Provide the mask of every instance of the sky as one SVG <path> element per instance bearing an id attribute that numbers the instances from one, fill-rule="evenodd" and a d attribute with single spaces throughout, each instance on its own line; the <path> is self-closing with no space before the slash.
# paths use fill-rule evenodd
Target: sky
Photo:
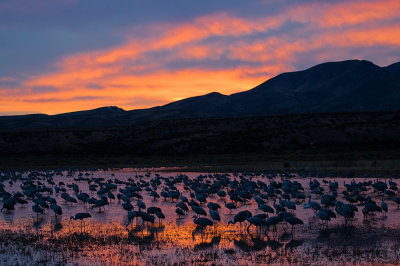
<path id="1" fill-rule="evenodd" d="M 53 114 L 109 106 L 118 106 L 127 110 L 157 106 L 181 99 L 217 91 L 224 94 L 230 94 L 250 89 L 270 78 L 284 72 L 302 70 L 323 62 L 356 59 L 369 60 L 382 67 L 400 61 L 400 0 L 345 1 L 335 0 L 247 0 L 204 0 L 200 1 L 176 0 L 0 0 L 0 115 L 39 113 Z"/>

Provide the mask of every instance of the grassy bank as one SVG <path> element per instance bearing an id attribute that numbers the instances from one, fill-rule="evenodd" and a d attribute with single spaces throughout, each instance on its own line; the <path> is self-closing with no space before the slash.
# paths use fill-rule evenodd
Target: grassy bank
<path id="1" fill-rule="evenodd" d="M 174 171 L 226 172 L 239 171 L 262 171 L 270 169 L 290 169 L 295 170 L 304 169 L 308 170 L 341 171 L 352 171 L 358 173 L 362 173 L 366 172 L 370 173 L 381 172 L 387 173 L 400 172 L 400 156 L 393 152 L 389 153 L 385 153 L 381 151 L 376 151 L 363 154 L 358 152 L 342 154 L 338 153 L 332 153 L 326 154 L 318 153 L 314 154 L 310 153 L 272 154 L 223 154 L 176 156 L 145 156 L 123 155 L 87 154 L 69 155 L 31 155 L 0 157 L 0 168 L 6 170 L 22 169 L 20 170 L 43 169 L 78 168 L 163 168 L 165 171 L 172 167 Z"/>

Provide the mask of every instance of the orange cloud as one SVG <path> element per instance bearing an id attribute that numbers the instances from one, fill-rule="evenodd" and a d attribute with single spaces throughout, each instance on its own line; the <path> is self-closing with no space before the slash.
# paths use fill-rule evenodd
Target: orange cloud
<path id="1" fill-rule="evenodd" d="M 266 62 L 270 61 L 275 62 L 282 61 L 287 62 L 291 62 L 295 59 L 293 55 L 322 48 L 337 47 L 371 47 L 380 45 L 397 47 L 400 46 L 400 26 L 382 27 L 365 30 L 358 30 L 354 29 L 337 32 L 328 32 L 307 37 L 308 38 L 293 40 L 287 37 L 279 38 L 274 37 L 256 41 L 250 44 L 243 42 L 238 43 L 230 47 L 231 52 L 229 56 L 233 59 L 238 59 L 256 62 Z"/>
<path id="2" fill-rule="evenodd" d="M 3 86 L 4 93 L 0 88 L 0 112 L 18 112 L 23 109 L 49 113 L 55 113 L 94 108 L 107 105 L 117 105 L 126 109 L 143 108 L 167 103 L 174 100 L 216 91 L 229 94 L 252 88 L 267 79 L 282 72 L 294 70 L 299 56 L 307 55 L 318 63 L 322 60 L 329 60 L 339 58 L 330 49 L 341 49 L 342 53 L 346 54 L 347 49 L 379 46 L 400 48 L 400 27 L 386 22 L 396 18 L 400 11 L 400 1 L 388 1 L 384 4 L 380 1 L 304 4 L 289 8 L 271 17 L 246 19 L 224 13 L 220 13 L 197 18 L 190 22 L 179 24 L 154 25 L 146 30 L 148 34 L 140 38 L 128 34 L 125 43 L 106 49 L 69 55 L 62 58 L 54 63 L 54 71 L 28 78 L 14 94 L 6 93 L 11 89 Z M 294 21 L 302 24 L 288 35 L 278 30 L 286 24 Z M 34 87 L 53 87 L 57 90 L 33 90 Z M 3 82 L 16 81 L 9 78 L 0 78 Z M 211 65 L 214 61 L 222 62 L 220 66 Z M 175 67 L 176 62 L 183 66 Z"/>
<path id="3" fill-rule="evenodd" d="M 167 49 L 190 42 L 204 39 L 211 36 L 241 36 L 257 32 L 261 32 L 278 27 L 282 22 L 275 18 L 258 19 L 258 20 L 251 21 L 228 15 L 224 13 L 221 13 L 203 17 L 197 19 L 193 22 L 178 26 L 167 32 L 165 34 L 154 47 L 161 49 Z"/>
<path id="4" fill-rule="evenodd" d="M 62 90 L 58 92 L 51 91 L 33 95 L 29 95 L 10 96 L 5 99 L 0 100 L 0 104 L 5 111 L 9 112 L 17 112 L 22 106 L 27 110 L 38 110 L 45 113 L 55 113 L 89 109 L 109 105 L 118 105 L 126 109 L 141 108 L 157 105 L 165 104 L 171 101 L 196 95 L 206 94 L 211 91 L 217 91 L 228 94 L 234 92 L 241 91 L 261 82 L 265 79 L 265 75 L 261 78 L 253 69 L 240 68 L 219 71 L 195 69 L 172 72 L 162 71 L 141 76 L 128 76 L 120 75 L 101 79 L 100 82 L 107 89 L 101 90 L 91 90 L 79 85 L 72 90 Z M 203 78 L 208 76 L 208 80 Z"/>
<path id="5" fill-rule="evenodd" d="M 343 27 L 380 21 L 386 21 L 400 18 L 398 15 L 400 12 L 400 2 L 396 0 L 387 0 L 383 1 L 379 0 L 364 1 L 360 0 L 356 1 L 345 1 L 337 3 L 333 2 L 323 1 L 312 3 L 302 3 L 289 8 L 282 13 L 278 15 L 280 19 L 295 21 L 307 24 L 315 24 L 320 27 L 324 28 L 339 27 Z"/>
<path id="6" fill-rule="evenodd" d="M 363 23 L 369 21 L 384 20 L 389 19 L 398 18 L 400 11 L 400 1 L 396 0 L 388 0 L 386 1 L 354 1 L 338 4 L 339 5 L 330 6 L 320 15 L 318 21 L 320 25 L 327 27 L 337 26 L 341 26 L 347 24 L 358 24 Z"/>

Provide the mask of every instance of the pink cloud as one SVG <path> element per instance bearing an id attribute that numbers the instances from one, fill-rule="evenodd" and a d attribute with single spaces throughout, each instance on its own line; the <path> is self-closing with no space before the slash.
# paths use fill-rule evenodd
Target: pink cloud
<path id="1" fill-rule="evenodd" d="M 397 50 L 400 46 L 400 27 L 390 21 L 397 19 L 400 9 L 400 1 L 388 1 L 384 4 L 380 1 L 334 2 L 295 5 L 271 17 L 244 18 L 226 13 L 218 13 L 200 17 L 184 23 L 172 23 L 147 27 L 145 33 L 138 37 L 132 34 L 126 34 L 126 39 L 122 44 L 106 49 L 68 55 L 54 62 L 54 71 L 30 77 L 20 85 L 27 93 L 23 95 L 2 94 L 0 101 L 0 111 L 7 112 L 23 107 L 32 110 L 53 113 L 92 108 L 107 105 L 111 102 L 126 109 L 151 107 L 150 105 L 167 103 L 174 100 L 216 91 L 228 94 L 252 88 L 267 79 L 282 72 L 296 70 L 295 66 L 299 59 L 307 56 L 317 63 L 338 58 L 338 54 L 347 56 L 352 48 L 360 48 L 359 56 L 368 56 L 362 49 L 379 46 Z M 300 24 L 297 29 L 287 34 L 278 30 L 293 22 Z M 208 67 L 199 63 L 216 61 L 227 62 L 219 67 Z M 31 92 L 35 86 L 48 87 L 57 87 L 56 91 L 46 90 Z M 168 67 L 177 62 L 182 63 L 182 68 Z M 189 61 L 193 65 L 184 65 Z"/>

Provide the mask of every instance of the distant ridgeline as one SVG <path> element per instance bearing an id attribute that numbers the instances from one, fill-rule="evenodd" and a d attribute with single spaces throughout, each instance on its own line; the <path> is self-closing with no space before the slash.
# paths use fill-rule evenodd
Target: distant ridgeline
<path id="1" fill-rule="evenodd" d="M 87 111 L 82 111 L 51 116 L 40 114 L 0 117 L 0 129 L 38 129 L 111 127 L 123 125 L 130 125 L 140 122 L 147 121 L 189 118 L 256 116 L 296 114 L 311 113 L 389 111 L 400 110 L 400 62 L 386 67 L 379 67 L 368 61 L 350 60 L 341 62 L 324 63 L 302 71 L 281 74 L 269 80 L 250 90 L 226 96 L 216 92 L 201 96 L 193 97 L 170 103 L 166 105 L 145 109 L 126 111 L 117 107 L 105 107 Z"/>
<path id="2" fill-rule="evenodd" d="M 228 96 L 216 93 L 184 99 L 162 106 L 145 109 L 126 111 L 117 107 L 105 107 L 92 110 L 53 115 L 38 114 L 0 117 L 0 154 L 34 153 L 114 152 L 121 153 L 150 154 L 154 153 L 165 154 L 252 152 L 276 152 L 300 150 L 328 149 L 398 149 L 400 128 L 399 112 L 400 108 L 400 62 L 386 67 L 379 67 L 368 61 L 351 60 L 341 62 L 324 63 L 302 71 L 281 74 L 250 90 Z"/>

